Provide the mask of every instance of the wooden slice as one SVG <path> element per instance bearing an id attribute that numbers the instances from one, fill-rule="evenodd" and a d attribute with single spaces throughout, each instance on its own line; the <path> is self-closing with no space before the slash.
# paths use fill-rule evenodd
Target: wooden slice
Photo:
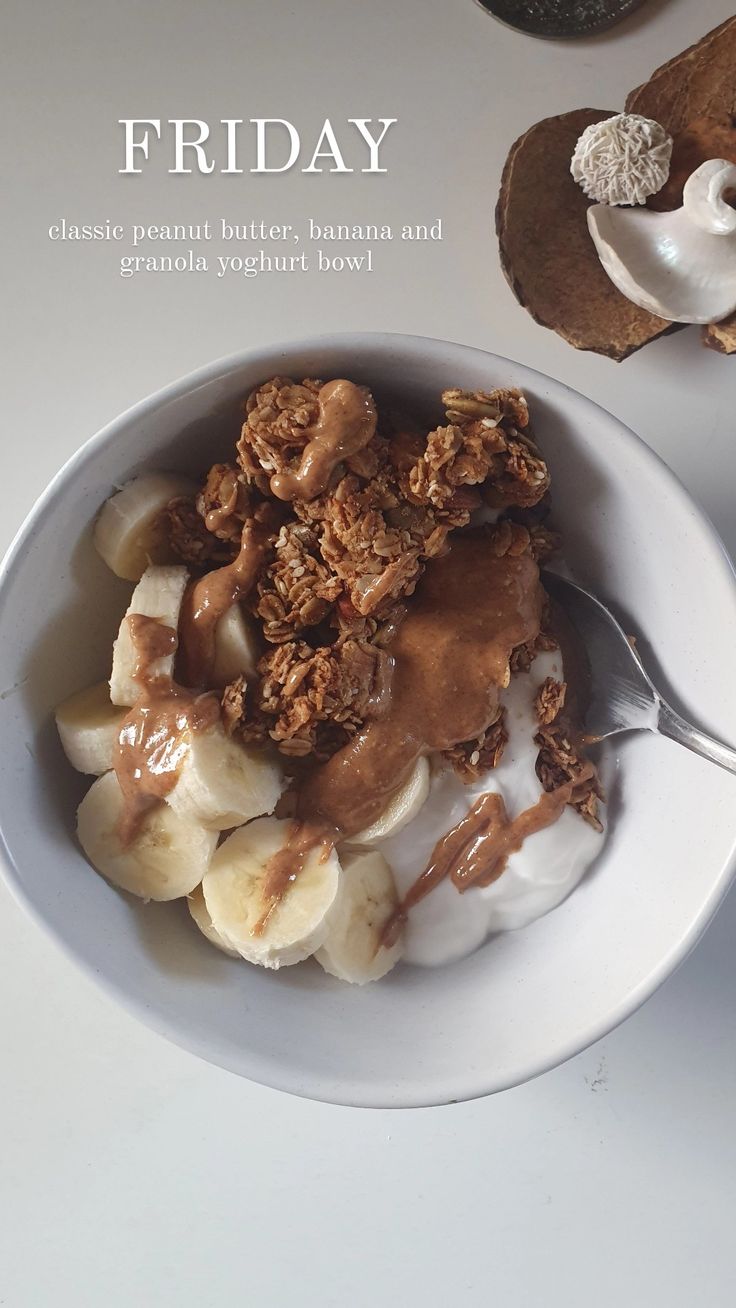
<path id="1" fill-rule="evenodd" d="M 695 119 L 703 117 L 733 121 L 736 116 L 736 17 L 732 17 L 708 34 L 700 41 L 657 69 L 647 82 L 630 93 L 626 102 L 626 111 L 652 118 L 659 122 L 673 135 L 683 130 Z"/>
<path id="2" fill-rule="evenodd" d="M 675 137 L 671 179 L 662 195 L 662 208 L 674 207 L 681 202 L 681 190 L 685 177 L 707 158 L 722 157 L 736 162 L 736 17 L 732 17 L 708 34 L 699 42 L 658 69 L 647 82 L 631 93 L 626 102 L 626 110 L 656 119 Z M 706 346 L 726 354 L 736 354 L 736 315 L 720 323 L 703 327 L 702 338 Z"/>
<path id="3" fill-rule="evenodd" d="M 695 119 L 680 132 L 675 134 L 674 139 L 670 175 L 664 187 L 647 201 L 647 206 L 660 211 L 670 210 L 680 207 L 682 203 L 684 185 L 689 176 L 705 161 L 716 158 L 726 159 L 736 164 L 736 129 L 729 119 L 719 119 L 702 116 Z"/>
<path id="4" fill-rule="evenodd" d="M 672 325 L 633 304 L 618 291 L 601 266 L 586 223 L 589 202 L 570 174 L 570 161 L 577 140 L 586 127 L 616 112 L 610 110 L 582 109 L 541 121 L 524 134 L 512 147 L 504 169 L 496 215 L 502 269 L 516 297 L 537 322 L 558 332 L 575 348 L 597 352 L 619 361 L 670 329 Z"/>
<path id="5" fill-rule="evenodd" d="M 702 329 L 703 344 L 709 348 L 725 354 L 736 354 L 736 313 L 718 324 L 710 324 Z"/>

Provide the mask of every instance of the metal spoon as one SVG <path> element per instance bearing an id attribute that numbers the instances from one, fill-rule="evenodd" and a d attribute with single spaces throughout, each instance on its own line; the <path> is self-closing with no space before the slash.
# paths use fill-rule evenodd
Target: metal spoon
<path id="1" fill-rule="evenodd" d="M 582 640 L 590 662 L 591 692 L 584 727 L 591 740 L 600 740 L 617 733 L 634 729 L 646 729 L 666 736 L 729 771 L 736 773 L 736 750 L 709 736 L 679 715 L 661 696 L 647 674 L 638 655 L 618 622 L 604 605 L 581 587 L 556 574 L 545 571 L 542 577 L 545 589 L 561 606 Z"/>

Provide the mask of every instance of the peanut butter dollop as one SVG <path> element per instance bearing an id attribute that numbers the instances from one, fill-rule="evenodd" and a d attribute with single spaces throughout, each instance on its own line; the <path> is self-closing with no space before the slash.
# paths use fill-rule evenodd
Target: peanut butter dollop
<path id="1" fill-rule="evenodd" d="M 377 419 L 375 407 L 369 390 L 344 379 L 338 379 L 325 384 L 320 390 L 318 396 L 320 412 L 316 423 L 304 431 L 308 439 L 297 471 L 275 474 L 270 481 L 271 492 L 280 500 L 309 500 L 322 493 L 327 486 L 331 474 L 338 462 L 366 446 L 375 434 Z"/>
<path id="2" fill-rule="evenodd" d="M 304 816 L 321 817 L 348 836 L 373 823 L 406 778 L 418 757 L 480 736 L 497 716 L 501 689 L 508 684 L 510 654 L 515 647 L 536 637 L 540 627 L 543 595 L 537 566 L 530 553 L 497 558 L 483 533 L 471 532 L 455 538 L 450 553 L 429 563 L 409 610 L 388 646 L 394 665 L 390 699 L 380 716 L 368 722 L 355 738 L 310 776 L 301 790 L 299 809 Z"/>

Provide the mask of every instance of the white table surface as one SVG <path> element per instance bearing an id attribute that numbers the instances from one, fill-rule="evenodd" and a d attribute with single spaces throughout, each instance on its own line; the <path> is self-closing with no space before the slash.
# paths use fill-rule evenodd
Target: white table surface
<path id="1" fill-rule="evenodd" d="M 701 349 L 692 330 L 655 343 L 623 365 L 576 352 L 521 311 L 503 281 L 490 228 L 500 170 L 510 142 L 537 118 L 586 104 L 613 109 L 656 66 L 729 15 L 728 0 L 650 0 L 637 16 L 597 41 L 539 43 L 500 27 L 470 0 L 209 0 L 146 4 L 139 0 L 9 0 L 2 57 L 3 181 L 12 191 L 3 226 L 2 546 L 49 478 L 86 437 L 136 399 L 201 363 L 252 343 L 333 329 L 388 329 L 462 340 L 524 361 L 584 391 L 636 429 L 680 475 L 736 553 L 736 363 Z M 733 1254 L 736 1062 L 736 900 L 732 895 L 692 957 L 636 1017 L 591 1050 L 534 1083 L 483 1102 L 406 1113 L 347 1110 L 300 1101 L 248 1084 L 166 1044 L 113 1005 L 70 965 L 0 890 L 2 1168 L 0 1172 L 0 1304 L 13 1308 L 110 1308 L 237 1303 L 372 1306 L 376 1304 L 645 1308 L 731 1305 L 736 1294 Z M 381 248 L 372 276 L 200 279 L 179 276 L 120 279 L 111 247 L 53 246 L 45 236 L 53 221 L 201 222 L 205 217 L 288 219 L 445 223 L 443 244 Z M 386 177 L 170 177 L 153 167 L 141 178 L 119 178 L 118 117 L 288 117 L 311 133 L 327 114 L 336 124 L 357 116 L 397 116 Z"/>

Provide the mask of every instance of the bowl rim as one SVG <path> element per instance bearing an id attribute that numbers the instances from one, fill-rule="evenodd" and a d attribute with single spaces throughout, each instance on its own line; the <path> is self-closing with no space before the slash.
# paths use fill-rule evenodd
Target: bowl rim
<path id="1" fill-rule="evenodd" d="M 179 1048 L 263 1086 L 314 1101 L 344 1106 L 376 1109 L 427 1107 L 466 1102 L 527 1083 L 589 1048 L 631 1016 L 685 960 L 710 923 L 736 875 L 736 844 L 693 921 L 645 978 L 582 1033 L 556 1041 L 518 1074 L 495 1081 L 491 1070 L 469 1076 L 460 1073 L 453 1083 L 427 1090 L 420 1084 L 402 1090 L 400 1102 L 391 1083 L 379 1082 L 364 1090 L 349 1082 L 342 1088 L 325 1073 L 313 1074 L 307 1086 L 285 1066 L 267 1075 L 258 1062 L 249 1068 L 246 1048 L 238 1059 L 194 1036 L 180 1034 L 177 1021 L 168 1019 L 131 994 L 120 983 L 99 972 L 44 915 L 24 890 L 23 877 L 7 844 L 0 815 L 0 875 L 15 900 L 73 964 L 124 1009 Z M 658 476 L 676 502 L 678 511 L 685 510 L 697 527 L 709 554 L 709 565 L 720 570 L 722 583 L 731 590 L 736 604 L 736 568 L 708 515 L 662 458 L 646 442 L 616 416 L 570 386 L 534 368 L 475 346 L 412 334 L 374 331 L 370 332 L 327 332 L 284 341 L 267 342 L 219 357 L 183 375 L 134 403 L 93 434 L 63 463 L 32 506 L 11 541 L 0 564 L 0 609 L 5 589 L 22 563 L 25 547 L 38 522 L 66 482 L 121 430 L 154 410 L 266 358 L 304 354 L 314 350 L 358 353 L 370 348 L 381 351 L 458 349 L 490 364 L 521 371 L 559 396 L 570 395 L 593 415 L 617 428 L 620 437 Z"/>

